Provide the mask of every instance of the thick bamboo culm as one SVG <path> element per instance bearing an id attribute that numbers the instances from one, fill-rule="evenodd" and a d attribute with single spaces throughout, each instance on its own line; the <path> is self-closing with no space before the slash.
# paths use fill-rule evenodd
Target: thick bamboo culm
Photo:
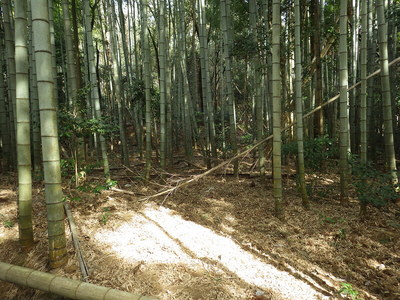
<path id="1" fill-rule="evenodd" d="M 2 262 L 0 262 L 0 280 L 5 281 L 55 294 L 71 299 L 94 300 L 156 300 L 157 298 L 139 295 L 121 291 L 71 279 L 52 274 L 39 271 Z"/>

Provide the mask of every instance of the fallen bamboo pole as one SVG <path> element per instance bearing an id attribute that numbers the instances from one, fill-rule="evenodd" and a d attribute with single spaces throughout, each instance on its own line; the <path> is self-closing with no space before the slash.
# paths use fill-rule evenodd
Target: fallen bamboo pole
<path id="1" fill-rule="evenodd" d="M 79 264 L 82 276 L 82 281 L 87 281 L 89 274 L 89 269 L 83 255 L 82 249 L 81 249 L 78 235 L 78 231 L 70 208 L 68 203 L 66 202 L 65 201 L 64 206 L 70 228 L 72 239 L 77 257 Z"/>
<path id="2" fill-rule="evenodd" d="M 59 295 L 71 299 L 94 300 L 156 300 L 156 298 L 138 295 L 109 288 L 75 280 L 48 273 L 43 272 L 2 262 L 0 262 L 0 280 L 1 280 L 27 287 L 37 289 Z"/>
<path id="3" fill-rule="evenodd" d="M 201 174 L 193 176 L 193 177 L 174 187 L 165 190 L 150 196 L 144 197 L 138 201 L 146 201 L 152 198 L 165 195 L 167 197 L 178 189 L 186 186 L 208 175 L 225 166 L 229 164 L 233 161 L 241 157 L 245 157 L 255 149 L 274 137 L 271 135 L 254 144 L 249 148 L 233 157 L 223 162 Z M 315 108 L 303 116 L 303 120 L 307 118 L 324 107 L 332 103 L 338 99 L 340 95 L 338 94 L 330 99 L 319 106 Z M 366 78 L 367 80 L 379 74 L 381 70 L 379 69 L 372 73 Z M 394 65 L 400 62 L 400 56 L 390 62 L 389 65 L 390 66 Z M 283 132 L 289 129 L 297 123 L 295 121 L 282 129 L 282 133 Z M 350 91 L 361 85 L 361 82 L 358 82 L 350 87 L 349 87 L 347 91 Z M 167 199 L 165 198 L 162 204 Z"/>

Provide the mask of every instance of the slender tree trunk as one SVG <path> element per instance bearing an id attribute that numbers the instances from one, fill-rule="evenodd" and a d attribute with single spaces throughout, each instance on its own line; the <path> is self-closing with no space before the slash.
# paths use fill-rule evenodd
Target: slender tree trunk
<path id="1" fill-rule="evenodd" d="M 347 41 L 347 23 L 348 19 L 347 12 L 347 0 L 341 0 L 340 5 L 340 30 L 339 53 L 339 61 L 340 93 L 340 163 L 340 188 L 341 194 L 340 198 L 342 202 L 347 201 L 348 195 L 348 172 L 349 174 L 348 155 L 349 138 L 348 129 L 349 125 L 348 108 L 348 64 Z"/>
<path id="2" fill-rule="evenodd" d="M 309 208 L 309 202 L 306 188 L 305 177 L 304 155 L 303 132 L 303 111 L 302 88 L 302 75 L 301 52 L 301 41 L 300 18 L 300 5 L 299 0 L 295 0 L 294 8 L 295 20 L 295 87 L 296 109 L 296 131 L 297 135 L 298 157 L 298 178 L 300 190 L 302 198 L 302 203 L 305 208 Z"/>
<path id="3" fill-rule="evenodd" d="M 1 141 L 3 158 L 1 167 L 3 171 L 8 171 L 10 167 L 11 160 L 10 141 L 9 127 L 8 116 L 8 110 L 7 112 L 4 84 L 4 80 L 3 65 L 4 64 L 0 63 L 0 123 Z M 3 35 L 0 30 L 0 57 L 4 57 L 3 40 Z"/>
<path id="4" fill-rule="evenodd" d="M 366 163 L 367 161 L 367 79 L 366 81 L 367 73 L 367 30 L 368 25 L 367 14 L 368 10 L 367 5 L 367 1 L 362 1 L 361 4 L 361 53 L 361 77 L 360 110 L 360 137 L 361 143 L 360 154 L 361 162 Z"/>
<path id="5" fill-rule="evenodd" d="M 68 106 L 72 111 L 76 111 L 76 106 L 77 86 L 75 65 L 74 61 L 75 59 L 71 29 L 72 28 L 70 18 L 69 5 L 68 0 L 63 0 L 62 5 L 64 27 L 65 47 L 66 53 L 67 75 L 68 75 L 67 79 L 68 93 L 67 91 L 68 97 Z"/>
<path id="6" fill-rule="evenodd" d="M 124 120 L 123 115 L 123 111 L 124 97 L 122 89 L 122 73 L 120 65 L 120 60 L 118 55 L 117 46 L 118 45 L 116 32 L 114 30 L 114 26 L 109 26 L 110 34 L 111 56 L 113 75 L 113 84 L 114 88 L 113 92 L 116 104 L 117 104 L 118 116 L 119 131 L 122 150 L 122 163 L 125 165 L 129 165 L 129 157 L 127 141 L 126 137 Z M 108 20 L 108 24 L 116 24 L 115 10 L 115 6 L 112 1 L 109 4 Z M 127 51 L 125 45 L 124 49 Z M 122 19 L 124 18 L 122 14 Z"/>
<path id="7" fill-rule="evenodd" d="M 375 129 L 373 125 L 374 117 L 373 111 L 374 101 L 374 83 L 376 79 L 374 78 L 369 81 L 367 95 L 367 119 L 368 121 L 367 126 L 369 146 L 368 150 L 369 158 L 370 160 L 374 160 L 375 147 L 374 138 L 375 135 L 374 132 Z M 368 61 L 368 73 L 372 73 L 376 67 L 375 63 L 376 59 L 376 49 L 374 29 L 375 18 L 374 17 L 375 6 L 374 5 L 374 0 L 368 0 Z"/>
<path id="8" fill-rule="evenodd" d="M 232 151 L 233 156 L 236 155 L 238 150 L 236 132 L 236 120 L 235 103 L 233 91 L 232 68 L 231 70 L 232 63 L 231 50 L 230 46 L 232 43 L 232 35 L 230 31 L 230 20 L 231 16 L 230 12 L 231 0 L 220 0 L 221 8 L 221 20 L 223 31 L 223 53 L 224 71 L 224 75 L 226 94 L 224 97 L 226 97 L 228 105 L 229 119 L 229 132 L 230 144 Z M 234 174 L 237 175 L 239 170 L 238 160 L 234 160 Z"/>
<path id="9" fill-rule="evenodd" d="M 166 106 L 168 94 L 166 92 L 166 86 L 167 66 L 168 60 L 167 56 L 166 33 L 166 24 L 165 20 L 166 0 L 160 0 L 159 7 L 160 14 L 159 17 L 159 49 L 160 75 L 160 160 L 161 168 L 166 169 L 166 155 L 167 151 L 166 136 Z"/>
<path id="10" fill-rule="evenodd" d="M 71 0 L 71 7 L 73 31 L 73 39 L 74 55 L 75 59 L 76 67 L 75 66 L 76 76 L 75 74 L 77 84 L 77 88 L 80 89 L 82 88 L 82 79 L 81 64 L 81 60 L 79 46 L 78 22 L 77 13 L 78 10 L 76 4 L 76 0 Z"/>
<path id="11" fill-rule="evenodd" d="M 45 188 L 45 192 L 47 208 L 48 232 L 49 246 L 50 268 L 56 268 L 65 264 L 67 260 L 66 242 L 64 220 L 64 211 L 61 182 L 60 161 L 56 108 L 53 84 L 54 86 L 52 71 L 50 33 L 48 10 L 48 4 L 46 0 L 36 0 L 31 2 L 32 6 L 32 24 L 34 35 L 34 40 L 36 61 L 40 111 L 41 121 L 41 131 Z"/>
<path id="12" fill-rule="evenodd" d="M 263 129 L 264 125 L 263 114 L 263 104 L 261 92 L 261 82 L 262 68 L 260 56 L 258 49 L 257 19 L 257 5 L 256 0 L 249 0 L 249 11 L 250 25 L 253 39 L 253 43 L 256 51 L 253 55 L 251 64 L 252 82 L 252 94 L 253 102 L 255 105 L 255 114 L 254 116 L 256 121 L 255 128 L 257 142 L 263 139 Z M 264 181 L 265 173 L 265 164 L 264 147 L 265 147 L 262 143 L 258 148 L 258 162 L 260 175 L 262 181 Z"/>
<path id="13" fill-rule="evenodd" d="M 36 175 L 41 173 L 42 164 L 41 153 L 40 121 L 39 112 L 38 92 L 37 88 L 36 67 L 36 62 L 34 52 L 33 38 L 33 34 L 31 18 L 31 2 L 27 0 L 27 8 L 29 32 L 30 36 L 29 37 L 30 40 L 29 51 L 30 58 L 29 63 L 30 89 L 31 111 L 32 119 L 31 117 L 32 139 L 33 160 L 33 164 L 34 174 Z"/>
<path id="14" fill-rule="evenodd" d="M 192 144 L 193 142 L 191 116 L 191 112 L 190 112 L 192 103 L 190 94 L 188 76 L 187 72 L 186 51 L 186 42 L 185 19 L 185 13 L 184 2 L 183 0 L 179 0 L 177 8 L 178 12 L 177 24 L 178 34 L 178 47 L 180 70 L 180 75 L 182 91 L 181 93 L 182 97 L 183 111 L 183 123 L 184 145 L 186 158 L 191 161 L 193 154 Z"/>
<path id="15" fill-rule="evenodd" d="M 17 136 L 18 185 L 18 205 L 19 227 L 19 238 L 22 249 L 25 251 L 29 250 L 33 245 L 32 205 L 32 185 L 31 162 L 30 127 L 29 100 L 29 77 L 28 73 L 29 69 L 28 58 L 27 35 L 27 29 L 26 0 L 15 0 L 15 45 L 16 91 L 16 108 Z"/>
<path id="16" fill-rule="evenodd" d="M 98 87 L 98 82 L 96 74 L 96 65 L 94 53 L 93 38 L 92 34 L 91 21 L 91 17 L 89 0 L 83 0 L 84 20 L 87 50 L 88 60 L 89 76 L 91 87 L 91 97 L 94 104 L 95 116 L 98 121 L 101 121 L 102 117 Z M 110 180 L 110 172 L 105 139 L 103 135 L 99 133 L 99 137 L 105 177 L 106 177 L 106 180 Z"/>
<path id="17" fill-rule="evenodd" d="M 151 80 L 150 57 L 150 51 L 148 41 L 147 9 L 148 1 L 146 0 L 141 0 L 140 11 L 141 9 L 141 27 L 143 59 L 143 66 L 145 87 L 146 109 L 145 107 L 146 130 L 146 152 L 145 156 L 146 160 L 146 178 L 149 178 L 150 174 L 151 164 L 152 149 L 151 140 L 151 119 L 152 121 L 151 112 L 151 96 L 150 92 L 151 86 Z"/>
<path id="18" fill-rule="evenodd" d="M 275 216 L 280 219 L 284 219 L 284 213 L 282 197 L 282 183 L 281 160 L 281 146 L 282 142 L 281 137 L 281 92 L 280 59 L 280 37 L 281 25 L 280 2 L 279 0 L 273 0 L 272 5 L 272 83 L 273 117 L 273 191 L 275 206 Z"/>
<path id="19" fill-rule="evenodd" d="M 391 173 L 393 184 L 397 184 L 398 182 L 396 162 L 394 146 L 392 115 L 392 109 L 390 85 L 388 58 L 387 31 L 387 23 L 385 19 L 385 13 L 384 0 L 376 0 L 376 5 L 378 20 L 378 31 L 379 49 L 381 70 L 380 74 L 381 80 L 381 88 L 383 107 L 384 129 L 385 150 L 387 167 Z"/>
<path id="20" fill-rule="evenodd" d="M 360 150 L 360 157 L 362 165 L 367 163 L 367 79 L 366 81 L 367 73 L 367 30 L 368 25 L 367 14 L 368 12 L 367 1 L 362 1 L 361 4 L 361 53 L 361 77 L 360 110 Z M 367 203 L 364 201 L 360 201 L 360 214 L 362 218 L 366 215 Z"/>
<path id="21" fill-rule="evenodd" d="M 313 76 L 315 102 L 314 103 L 315 107 L 322 105 L 322 97 L 323 93 L 322 88 L 322 74 L 321 51 L 321 34 L 320 30 L 321 24 L 321 9 L 320 5 L 319 0 L 311 0 L 310 10 L 312 14 L 311 22 L 312 26 L 311 46 L 315 61 L 315 72 Z M 322 136 L 324 132 L 323 108 L 315 114 L 314 121 L 314 136 Z"/>
<path id="22" fill-rule="evenodd" d="M 58 105 L 58 99 L 57 78 L 57 73 L 56 52 L 55 36 L 54 21 L 54 13 L 53 0 L 48 0 L 49 12 L 49 16 L 50 34 L 50 38 L 52 54 L 52 72 L 54 80 L 54 94 L 57 107 Z"/>
<path id="23" fill-rule="evenodd" d="M 11 169 L 15 169 L 16 161 L 16 155 L 15 157 L 16 149 L 16 137 L 15 133 L 16 129 L 15 117 L 16 105 L 15 97 L 16 93 L 15 62 L 15 48 L 13 35 L 12 22 L 10 8 L 10 4 L 9 0 L 2 0 L 1 5 L 3 13 L 5 48 L 7 71 L 7 81 L 8 103 L 9 119 L 10 123 L 9 127 L 10 133 L 10 145 L 11 149 L 10 164 Z"/>
<path id="24" fill-rule="evenodd" d="M 200 50 L 201 70 L 203 93 L 203 100 L 206 104 L 207 110 L 205 113 L 207 116 L 208 126 L 210 141 L 211 153 L 213 158 L 216 159 L 217 157 L 217 151 L 215 137 L 216 133 L 215 133 L 214 110 L 212 99 L 212 95 L 211 88 L 209 58 L 207 37 L 206 20 L 205 5 L 206 5 L 204 0 L 198 0 L 199 22 L 199 34 Z"/>

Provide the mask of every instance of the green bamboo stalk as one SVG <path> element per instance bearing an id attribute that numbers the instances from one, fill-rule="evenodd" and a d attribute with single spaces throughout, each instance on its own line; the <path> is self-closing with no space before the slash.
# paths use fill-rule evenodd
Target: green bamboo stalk
<path id="1" fill-rule="evenodd" d="M 380 75 L 381 79 L 381 90 L 383 106 L 384 132 L 386 163 L 392 177 L 392 181 L 395 186 L 398 182 L 394 143 L 392 116 L 392 106 L 391 99 L 390 80 L 389 73 L 387 33 L 387 23 L 385 19 L 385 13 L 384 0 L 376 0 L 376 5 L 378 21 L 378 34 L 379 48 L 381 71 Z"/>
<path id="2" fill-rule="evenodd" d="M 225 70 L 224 74 L 225 86 L 225 92 L 224 98 L 227 98 L 229 117 L 229 130 L 230 144 L 234 157 L 237 153 L 238 149 L 237 143 L 236 126 L 236 120 L 235 103 L 233 91 L 232 68 L 231 48 L 232 42 L 232 33 L 230 25 L 229 27 L 231 16 L 230 12 L 231 0 L 220 0 L 221 8 L 221 22 L 223 38 L 223 58 Z M 238 175 L 239 168 L 239 164 L 237 160 L 233 160 L 234 168 L 234 174 Z"/>
<path id="3" fill-rule="evenodd" d="M 83 0 L 84 19 L 86 42 L 88 59 L 89 75 L 90 82 L 91 86 L 91 97 L 93 104 L 96 119 L 101 121 L 102 117 L 99 94 L 98 91 L 98 82 L 96 72 L 96 63 L 94 53 L 93 37 L 92 33 L 91 22 L 91 12 L 89 0 Z M 99 133 L 99 138 L 104 170 L 104 174 L 108 182 L 110 179 L 110 172 L 105 139 L 103 135 Z"/>
<path id="4" fill-rule="evenodd" d="M 339 164 L 340 168 L 340 191 L 341 193 L 340 198 L 342 202 L 347 201 L 348 195 L 348 176 L 349 170 L 348 159 L 349 133 L 348 129 L 349 127 L 348 104 L 348 64 L 347 41 L 347 23 L 348 19 L 347 12 L 347 0 L 341 0 L 340 5 L 340 22 L 339 59 L 339 69 L 340 91 L 340 134 L 339 138 L 340 144 L 340 160 Z"/>
<path id="5" fill-rule="evenodd" d="M 281 84 L 282 86 L 280 71 L 280 37 L 281 25 L 280 4 L 280 0 L 273 0 L 272 7 L 272 90 L 273 112 L 273 161 L 272 159 L 273 167 L 273 191 L 275 206 L 275 216 L 281 219 L 284 217 L 284 213 L 282 197 L 282 182 L 281 159 L 281 149 L 282 145 L 281 134 Z"/>
<path id="6" fill-rule="evenodd" d="M 129 155 L 127 142 L 124 121 L 123 113 L 124 95 L 122 89 L 122 73 L 120 61 L 117 48 L 117 34 L 114 29 L 114 26 L 109 26 L 110 34 L 111 55 L 113 76 L 112 79 L 114 90 L 113 88 L 115 102 L 117 103 L 118 118 L 120 139 L 121 143 L 122 151 L 122 163 L 129 166 Z M 109 24 L 116 24 L 115 6 L 112 0 L 110 6 L 109 4 L 108 21 Z"/>
<path id="7" fill-rule="evenodd" d="M 68 91 L 67 89 L 68 103 L 69 108 L 73 111 L 76 111 L 76 104 L 77 88 L 76 73 L 74 60 L 74 52 L 72 36 L 72 31 L 71 33 L 72 26 L 70 18 L 69 4 L 69 0 L 63 0 L 62 3 L 63 20 L 64 26 L 64 35 L 66 56 L 67 74 L 67 83 Z"/>
<path id="8" fill-rule="evenodd" d="M 295 0 L 294 6 L 295 22 L 295 89 L 296 111 L 296 129 L 298 152 L 298 178 L 300 191 L 302 198 L 302 203 L 305 208 L 309 208 L 309 201 L 306 188 L 305 177 L 304 152 L 303 133 L 304 130 L 303 125 L 303 111 L 302 88 L 302 73 L 301 50 L 301 40 L 300 23 L 301 19 L 300 12 L 300 0 Z"/>
<path id="9" fill-rule="evenodd" d="M 33 164 L 34 174 L 37 175 L 41 173 L 42 164 L 41 151 L 40 124 L 39 110 L 38 91 L 37 87 L 36 66 L 36 61 L 34 53 L 33 36 L 32 24 L 31 17 L 31 2 L 27 0 L 28 29 L 29 27 L 29 54 L 30 58 L 29 63 L 30 89 L 31 113 L 32 142 L 33 160 Z"/>
<path id="10" fill-rule="evenodd" d="M 48 10 L 48 4 L 47 0 L 31 0 L 32 10 L 32 26 L 34 34 L 34 39 L 36 62 L 38 87 L 39 105 L 41 121 L 41 131 L 45 192 L 47 211 L 49 250 L 50 268 L 56 268 L 66 263 L 67 259 L 63 201 L 61 182 L 60 157 L 57 122 L 56 106 L 54 94 L 51 51 L 49 19 Z"/>
<path id="11" fill-rule="evenodd" d="M 165 169 L 166 165 L 166 154 L 167 150 L 166 137 L 166 110 L 167 96 L 166 90 L 167 62 L 166 35 L 166 24 L 165 20 L 166 0 L 160 0 L 159 7 L 159 49 L 160 75 L 160 162 L 161 168 Z"/>
<path id="12" fill-rule="evenodd" d="M 367 161 L 367 79 L 366 81 L 367 73 L 367 32 L 368 26 L 367 21 L 367 11 L 368 13 L 367 1 L 362 1 L 361 4 L 361 54 L 360 52 L 361 60 L 361 79 L 360 108 L 360 140 L 361 144 L 360 153 L 361 162 L 366 163 Z"/>
<path id="13" fill-rule="evenodd" d="M 28 287 L 51 293 L 71 299 L 76 299 L 87 300 L 89 299 L 96 300 L 156 300 L 156 298 L 134 294 L 109 288 L 75 280 L 60 276 L 10 264 L 2 262 L 0 262 L 0 280 L 1 280 L 20 285 L 24 287 Z"/>
<path id="14" fill-rule="evenodd" d="M 207 38 L 207 33 L 206 22 L 207 22 L 205 9 L 206 7 L 205 0 L 198 0 L 198 4 L 199 24 L 199 37 L 200 49 L 201 71 L 203 91 L 203 100 L 206 104 L 207 111 L 205 113 L 207 117 L 208 127 L 208 133 L 210 142 L 211 154 L 214 159 L 218 158 L 217 157 L 217 151 L 215 137 L 215 129 L 214 112 L 210 78 L 208 45 Z"/>
<path id="15" fill-rule="evenodd" d="M 141 0 L 140 11 L 141 9 L 141 36 L 142 40 L 143 62 L 143 66 L 145 87 L 145 91 L 146 105 L 145 109 L 146 129 L 146 151 L 145 155 L 146 163 L 146 170 L 145 175 L 147 179 L 150 175 L 151 165 L 152 147 L 151 142 L 151 123 L 152 119 L 151 114 L 151 95 L 150 91 L 151 87 L 151 80 L 150 57 L 150 52 L 148 40 L 147 27 L 147 0 Z"/>
<path id="16" fill-rule="evenodd" d="M 19 231 L 19 240 L 23 251 L 29 250 L 33 245 L 32 205 L 32 185 L 31 162 L 30 128 L 29 89 L 29 78 L 28 74 L 29 68 L 28 59 L 27 36 L 27 29 L 26 0 L 15 0 L 15 58 L 16 80 L 16 111 L 17 133 L 16 137 L 17 147 L 18 181 L 18 209 Z"/>
<path id="17" fill-rule="evenodd" d="M 16 105 L 15 96 L 16 92 L 15 63 L 15 49 L 12 26 L 12 21 L 10 9 L 10 0 L 2 0 L 1 3 L 4 28 L 5 52 L 6 55 L 7 75 L 8 108 L 9 114 L 10 146 L 11 151 L 10 160 L 10 165 L 11 169 L 15 169 L 16 161 L 15 152 L 16 154 L 16 126 L 15 117 Z"/>
<path id="18" fill-rule="evenodd" d="M 6 171 L 9 169 L 11 161 L 10 144 L 10 138 L 8 126 L 9 125 L 8 118 L 8 114 L 6 106 L 6 99 L 5 97 L 3 65 L 4 64 L 0 63 L 0 127 L 2 146 L 3 159 L 2 162 L 2 170 Z M 0 33 L 0 57 L 4 57 L 3 38 L 1 30 Z"/>

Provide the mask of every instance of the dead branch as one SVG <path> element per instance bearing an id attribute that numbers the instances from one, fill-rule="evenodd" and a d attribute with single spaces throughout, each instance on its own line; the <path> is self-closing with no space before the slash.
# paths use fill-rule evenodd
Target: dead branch
<path id="1" fill-rule="evenodd" d="M 113 187 L 109 190 L 122 193 L 127 194 L 134 196 L 144 196 L 144 194 L 132 192 L 132 191 L 125 190 L 114 187 Z"/>

